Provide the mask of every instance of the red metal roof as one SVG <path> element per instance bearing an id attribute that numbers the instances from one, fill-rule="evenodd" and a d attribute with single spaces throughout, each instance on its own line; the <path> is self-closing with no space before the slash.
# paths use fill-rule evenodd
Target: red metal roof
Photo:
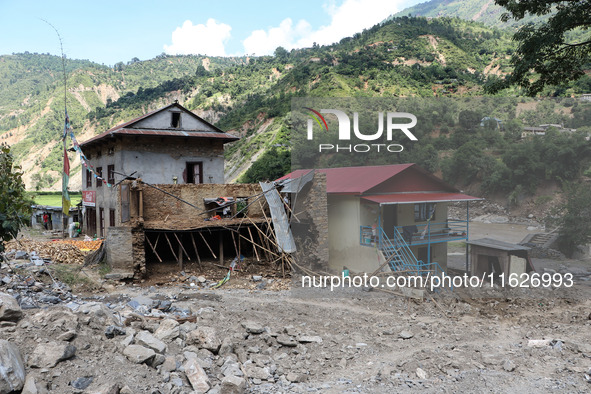
<path id="1" fill-rule="evenodd" d="M 401 194 L 371 195 L 362 196 L 362 199 L 381 204 L 390 204 L 418 203 L 439 202 L 466 201 L 482 200 L 481 198 L 475 197 L 460 193 L 403 193 Z"/>
<path id="2" fill-rule="evenodd" d="M 376 186 L 401 172 L 414 165 L 413 163 L 401 164 L 378 166 L 348 167 L 319 169 L 315 171 L 325 173 L 327 181 L 327 193 L 354 194 L 360 194 Z M 299 177 L 311 171 L 309 170 L 297 170 L 279 179 L 280 180 Z"/>

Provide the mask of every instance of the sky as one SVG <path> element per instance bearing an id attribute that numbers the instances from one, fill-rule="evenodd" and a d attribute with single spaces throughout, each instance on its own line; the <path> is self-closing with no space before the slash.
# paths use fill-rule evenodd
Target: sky
<path id="1" fill-rule="evenodd" d="M 202 1 L 104 0 L 99 1 L 41 0 L 0 0 L 0 55 L 25 52 L 61 55 L 60 41 L 54 29 L 58 30 L 66 57 L 73 59 L 87 59 L 107 66 L 133 59 L 147 60 L 161 54 L 197 54 L 213 56 L 271 55 L 279 45 L 287 49 L 313 46 L 314 41 L 320 45 L 331 44 L 382 21 L 390 15 L 425 0 L 354 0 L 238 1 L 230 0 Z"/>

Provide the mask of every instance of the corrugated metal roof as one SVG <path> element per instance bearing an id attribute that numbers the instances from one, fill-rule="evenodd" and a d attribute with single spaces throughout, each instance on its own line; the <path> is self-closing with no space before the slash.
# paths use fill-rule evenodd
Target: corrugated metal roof
<path id="1" fill-rule="evenodd" d="M 276 188 L 274 183 L 259 182 L 269 206 L 279 249 L 284 252 L 289 253 L 293 253 L 296 251 L 296 247 L 285 209 L 283 201 Z"/>
<path id="2" fill-rule="evenodd" d="M 314 170 L 307 170 L 309 171 L 300 177 L 284 179 L 283 182 L 283 186 L 281 190 L 284 193 L 296 193 L 300 192 L 303 187 L 313 179 L 314 175 Z"/>
<path id="3" fill-rule="evenodd" d="M 482 198 L 475 197 L 460 193 L 403 193 L 399 194 L 372 195 L 362 196 L 362 199 L 381 204 L 394 204 L 417 203 L 438 202 L 471 201 L 482 200 Z"/>
<path id="4" fill-rule="evenodd" d="M 327 182 L 327 193 L 356 194 L 360 194 L 376 186 L 401 172 L 414 165 L 412 162 L 407 164 L 401 164 L 378 166 L 347 167 L 335 168 L 317 169 L 316 171 L 326 174 Z M 297 170 L 279 179 L 280 180 L 299 177 L 309 172 L 311 170 Z"/>
<path id="5" fill-rule="evenodd" d="M 136 135 L 170 137 L 206 138 L 224 139 L 229 142 L 241 139 L 224 132 L 215 126 L 209 123 L 177 103 L 174 103 L 136 118 L 132 120 L 116 126 L 79 144 L 83 147 L 115 135 Z M 141 129 L 128 127 L 150 116 L 168 109 L 172 107 L 177 107 L 202 122 L 209 124 L 213 129 L 218 131 L 211 132 L 195 130 L 159 129 Z"/>
<path id="6" fill-rule="evenodd" d="M 482 246 L 495 249 L 508 251 L 525 250 L 531 250 L 531 248 L 521 245 L 514 244 L 494 239 L 488 238 L 482 238 L 482 239 L 467 241 L 467 244 L 471 245 Z"/>

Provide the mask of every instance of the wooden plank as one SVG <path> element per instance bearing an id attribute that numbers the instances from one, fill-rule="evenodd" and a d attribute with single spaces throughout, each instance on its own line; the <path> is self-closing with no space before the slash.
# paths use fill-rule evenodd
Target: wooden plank
<path id="1" fill-rule="evenodd" d="M 202 233 L 200 231 L 199 233 L 202 239 L 205 243 L 209 250 L 212 254 L 214 258 L 217 258 L 216 254 L 213 251 L 209 244 L 206 240 Z"/>
<path id="2" fill-rule="evenodd" d="M 166 232 L 164 234 L 170 248 L 173 255 L 177 261 L 179 260 L 176 253 L 175 254 L 174 248 L 173 248 L 168 236 Z"/>
<path id="3" fill-rule="evenodd" d="M 156 251 L 155 247 L 151 242 L 149 239 L 148 235 L 146 234 L 145 238 L 147 241 L 147 242 L 151 248 L 153 252 L 156 256 L 160 262 L 160 263 L 164 262 L 162 260 Z"/>
<path id="4" fill-rule="evenodd" d="M 190 232 L 192 243 L 194 247 L 196 253 L 196 257 L 198 262 L 199 267 L 202 268 L 200 257 L 198 251 L 194 237 L 192 232 Z"/>
<path id="5" fill-rule="evenodd" d="M 176 233 L 173 233 L 175 237 L 179 243 L 180 247 L 187 257 L 187 258 L 189 261 L 191 260 L 187 252 L 181 242 L 179 238 Z"/>

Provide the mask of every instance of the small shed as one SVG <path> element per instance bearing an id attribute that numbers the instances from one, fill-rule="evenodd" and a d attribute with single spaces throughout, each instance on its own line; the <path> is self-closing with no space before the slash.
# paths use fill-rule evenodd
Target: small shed
<path id="1" fill-rule="evenodd" d="M 510 243 L 490 238 L 483 238 L 481 239 L 468 241 L 471 265 L 471 274 L 479 277 L 493 273 L 500 275 L 520 274 L 530 272 L 535 270 L 528 254 L 530 248 L 522 245 Z"/>

